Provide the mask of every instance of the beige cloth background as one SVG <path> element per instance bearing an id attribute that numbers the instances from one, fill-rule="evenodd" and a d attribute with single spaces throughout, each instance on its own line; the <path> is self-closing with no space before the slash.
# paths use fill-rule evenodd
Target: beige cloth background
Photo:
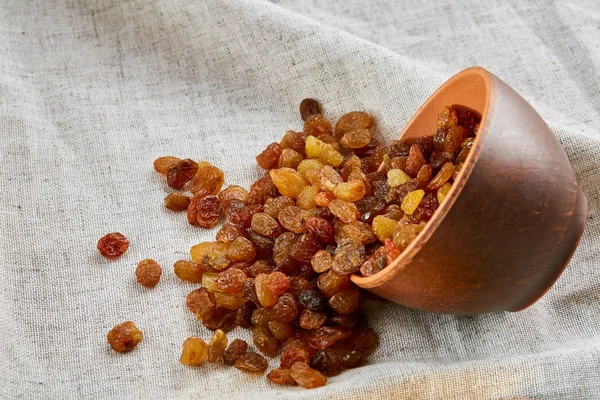
<path id="1" fill-rule="evenodd" d="M 0 11 L 0 398 L 111 399 L 117 398 L 338 399 L 498 399 L 518 395 L 543 399 L 591 399 L 600 397 L 600 116 L 600 7 L 598 1 L 385 1 L 253 0 L 3 0 Z M 167 187 L 151 168 L 155 157 L 167 154 L 209 160 L 225 170 L 227 182 L 247 185 L 259 175 L 253 156 L 288 129 L 301 127 L 296 105 L 305 97 L 319 98 L 331 119 L 358 108 L 376 116 L 382 138 L 394 139 L 417 108 L 444 79 L 470 65 L 480 65 L 495 73 L 523 95 L 549 123 L 567 152 L 590 206 L 587 229 L 573 260 L 553 289 L 538 304 L 523 312 L 466 317 L 428 314 L 381 302 L 370 302 L 365 307 L 383 343 L 368 365 L 331 379 L 326 387 L 311 391 L 283 388 L 220 365 L 194 369 L 177 364 L 182 340 L 191 335 L 210 336 L 183 307 L 185 295 L 194 287 L 177 282 L 170 267 L 197 242 L 211 239 L 215 232 L 189 227 L 183 215 L 168 212 L 161 206 Z M 134 352 L 120 355 L 109 350 L 104 337 L 113 324 L 132 318 L 146 336 Z M 124 258 L 106 261 L 96 251 L 96 239 L 110 231 L 122 231 L 132 243 Z M 165 267 L 162 281 L 154 290 L 146 290 L 135 282 L 133 271 L 138 260 L 151 256 Z M 236 328 L 231 336 L 248 338 L 247 332 Z"/>

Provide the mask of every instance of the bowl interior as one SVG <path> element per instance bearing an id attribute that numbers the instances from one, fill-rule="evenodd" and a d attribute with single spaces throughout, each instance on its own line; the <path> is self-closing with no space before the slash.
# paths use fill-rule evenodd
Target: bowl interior
<path id="1" fill-rule="evenodd" d="M 475 111 L 481 115 L 480 127 L 473 146 L 459 174 L 446 198 L 422 231 L 417 237 L 396 259 L 380 272 L 369 277 L 363 277 L 359 275 L 352 275 L 352 281 L 357 285 L 366 289 L 376 287 L 387 282 L 406 270 L 414 256 L 431 235 L 451 208 L 468 178 L 481 151 L 489 124 L 489 113 L 492 85 L 490 74 L 482 68 L 474 67 L 462 71 L 448 80 L 426 101 L 410 120 L 398 138 L 409 143 L 421 136 L 434 134 L 437 127 L 438 116 L 446 106 L 462 106 Z"/>

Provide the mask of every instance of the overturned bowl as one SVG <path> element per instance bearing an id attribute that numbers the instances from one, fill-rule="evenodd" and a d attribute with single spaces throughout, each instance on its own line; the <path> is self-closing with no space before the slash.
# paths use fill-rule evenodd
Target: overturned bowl
<path id="1" fill-rule="evenodd" d="M 462 71 L 448 80 L 429 98 L 408 123 L 399 138 L 409 143 L 425 133 L 435 131 L 438 113 L 446 106 L 459 105 L 481 113 L 480 127 L 473 147 L 448 195 L 421 233 L 399 257 L 379 273 L 369 277 L 352 276 L 353 283 L 384 298 L 408 307 L 433 312 L 460 314 L 477 314 L 498 311 L 519 311 L 533 304 L 549 290 L 569 262 L 583 232 L 587 213 L 587 201 L 577 183 L 571 166 L 562 148 L 551 130 L 534 109 L 518 94 L 505 83 L 483 68 L 473 67 Z"/>

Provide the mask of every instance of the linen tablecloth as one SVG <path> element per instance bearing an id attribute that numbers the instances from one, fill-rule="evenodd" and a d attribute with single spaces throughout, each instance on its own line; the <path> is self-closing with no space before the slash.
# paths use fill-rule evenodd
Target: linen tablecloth
<path id="1" fill-rule="evenodd" d="M 600 9 L 598 1 L 405 1 L 115 0 L 3 0 L 0 9 L 0 398 L 54 399 L 205 398 L 242 399 L 501 399 L 519 395 L 539 399 L 592 399 L 600 397 Z M 469 316 L 435 315 L 373 300 L 364 304 L 371 325 L 380 333 L 381 345 L 368 364 L 330 379 L 327 386 L 312 391 L 270 385 L 264 376 L 254 377 L 226 366 L 184 367 L 178 363 L 182 340 L 195 334 L 208 340 L 211 334 L 184 308 L 185 295 L 196 286 L 179 282 L 171 270 L 174 261 L 188 256 L 189 246 L 213 238 L 216 231 L 190 227 L 182 215 L 164 209 L 165 181 L 153 171 L 152 161 L 161 154 L 208 160 L 224 170 L 227 183 L 247 186 L 261 174 L 253 157 L 289 129 L 302 129 L 297 107 L 305 96 L 319 99 L 332 120 L 351 110 L 366 110 L 376 118 L 380 137 L 393 140 L 424 100 L 451 75 L 473 64 L 489 69 L 525 97 L 550 125 L 567 153 L 590 206 L 586 231 L 570 265 L 546 296 L 524 312 Z M 144 341 L 130 354 L 117 354 L 105 343 L 108 329 L 125 320 L 133 320 L 144 333 Z M 108 262 L 95 249 L 99 236 L 118 230 L 129 238 L 132 246 L 122 258 Z M 134 267 L 143 257 L 156 259 L 165 269 L 160 285 L 150 291 L 135 282 Z M 229 336 L 249 339 L 248 331 L 237 328 Z"/>

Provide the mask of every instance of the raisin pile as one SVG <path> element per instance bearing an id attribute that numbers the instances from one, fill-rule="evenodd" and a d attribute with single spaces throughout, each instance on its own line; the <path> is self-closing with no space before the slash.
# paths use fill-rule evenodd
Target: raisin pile
<path id="1" fill-rule="evenodd" d="M 222 190 L 224 173 L 206 161 L 162 157 L 153 162 L 156 171 L 166 176 L 168 185 L 177 190 L 165 198 L 166 207 L 175 211 L 187 211 L 188 224 L 209 228 L 215 227 L 223 218 L 224 223 L 217 233 L 215 241 L 199 243 L 191 248 L 191 260 L 178 260 L 173 267 L 180 280 L 202 284 L 186 296 L 186 306 L 205 327 L 216 332 L 208 345 L 200 338 L 189 338 L 184 342 L 180 361 L 186 365 L 196 365 L 205 361 L 230 365 L 242 371 L 262 373 L 267 369 L 267 357 L 279 357 L 279 366 L 266 376 L 272 383 L 313 388 L 325 385 L 329 377 L 363 364 L 378 345 L 378 336 L 358 313 L 361 293 L 349 279 L 352 274 L 371 276 L 379 272 L 400 255 L 418 235 L 447 195 L 456 176 L 460 171 L 474 142 L 480 119 L 474 112 L 454 107 L 446 107 L 439 116 L 437 130 L 408 143 L 396 140 L 385 146 L 374 137 L 374 121 L 368 113 L 357 111 L 345 114 L 333 125 L 322 113 L 319 102 L 306 98 L 300 105 L 300 115 L 304 123 L 303 132 L 287 131 L 279 143 L 270 143 L 256 158 L 258 165 L 267 171 L 248 189 L 231 184 Z M 252 329 L 252 343 L 257 351 L 250 351 L 247 343 L 239 339 L 229 342 L 226 333 L 236 326 Z M 189 196 L 182 191 L 188 186 Z"/>

